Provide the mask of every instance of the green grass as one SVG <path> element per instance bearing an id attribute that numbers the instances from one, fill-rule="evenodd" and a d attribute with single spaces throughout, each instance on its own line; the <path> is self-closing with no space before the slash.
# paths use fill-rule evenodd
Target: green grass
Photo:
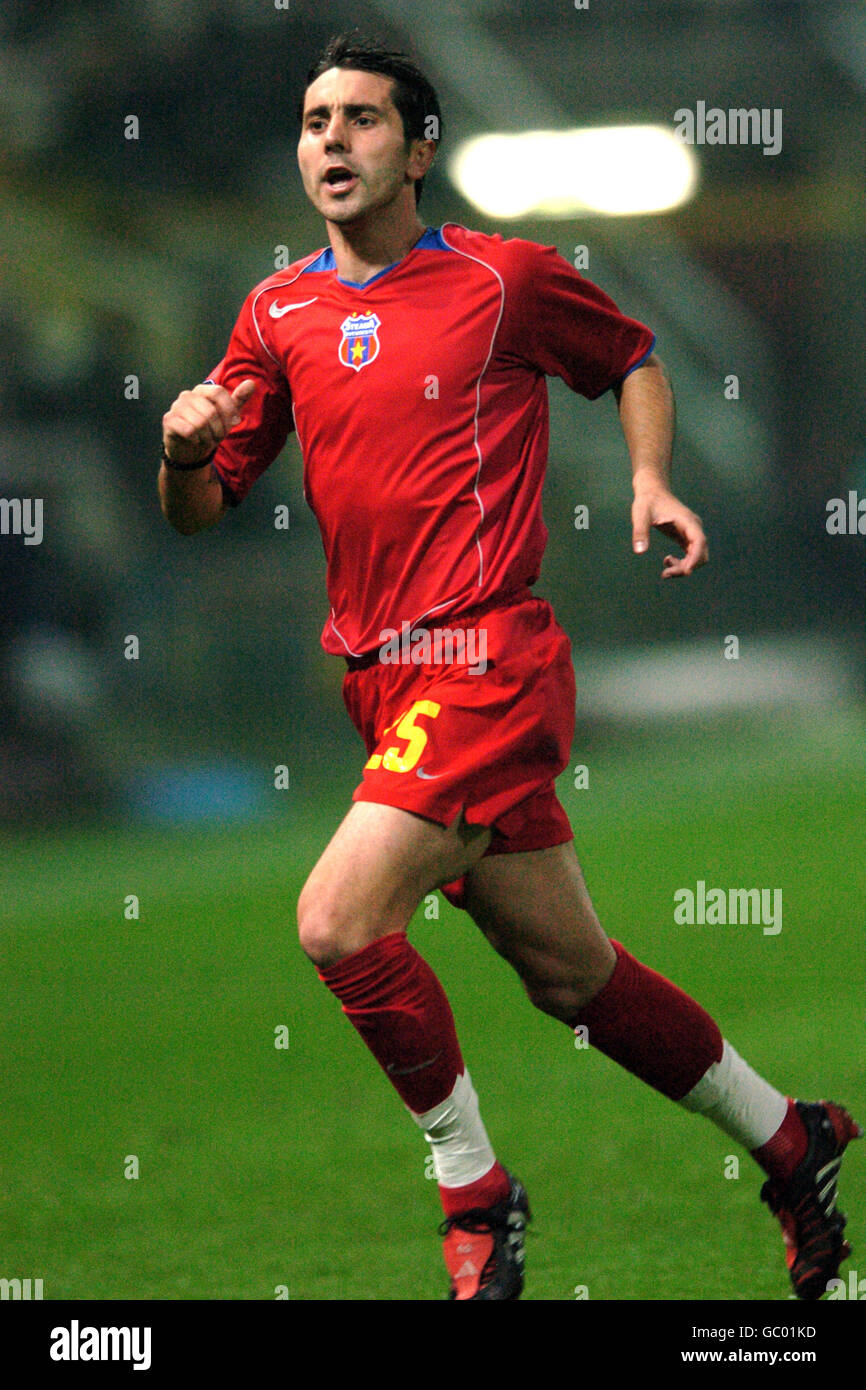
<path id="1" fill-rule="evenodd" d="M 46 1299 L 270 1299 L 285 1284 L 292 1299 L 440 1299 L 445 1281 L 434 1227 L 441 1217 L 434 1183 L 426 1180 L 422 1137 L 295 943 L 294 906 L 304 878 L 346 804 L 319 791 L 301 797 L 287 820 L 231 832 L 90 831 L 3 843 L 2 970 L 3 1118 L 0 1276 L 43 1278 Z M 865 777 L 862 726 L 838 721 L 807 726 L 682 729 L 624 749 L 590 753 L 590 790 L 561 786 L 596 906 L 608 931 L 699 998 L 741 1054 L 779 1086 L 808 1097 L 831 1093 L 865 1114 L 862 1044 Z M 777 1226 L 757 1198 L 762 1175 L 744 1153 L 736 1181 L 724 1178 L 725 1157 L 740 1151 L 708 1122 L 686 1114 L 592 1051 L 577 1051 L 569 1031 L 531 1009 L 509 969 L 491 953 L 466 916 L 441 902 L 439 922 L 416 919 L 411 937 L 446 985 L 493 1144 L 528 1186 L 536 1216 L 528 1251 L 527 1299 L 571 1299 L 582 1284 L 592 1300 L 787 1299 L 788 1290 Z M 673 892 L 700 879 L 712 885 L 782 887 L 785 921 L 780 936 L 764 936 L 759 926 L 683 927 L 673 923 Z M 854 1150 L 841 1189 L 861 1273 L 866 1259 L 866 1164 Z M 140 920 L 124 919 L 124 898 L 139 895 Z M 274 1048 L 274 1028 L 288 1025 L 289 1050 Z M 128 1154 L 139 1159 L 138 1180 L 123 1177 Z"/>

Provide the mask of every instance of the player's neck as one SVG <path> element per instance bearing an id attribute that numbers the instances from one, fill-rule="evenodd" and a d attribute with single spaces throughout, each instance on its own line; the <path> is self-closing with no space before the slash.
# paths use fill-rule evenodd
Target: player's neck
<path id="1" fill-rule="evenodd" d="M 398 205 L 392 210 L 377 209 L 375 217 L 344 225 L 327 222 L 327 228 L 339 279 L 362 284 L 379 272 L 403 258 L 427 230 L 414 208 L 405 210 Z"/>

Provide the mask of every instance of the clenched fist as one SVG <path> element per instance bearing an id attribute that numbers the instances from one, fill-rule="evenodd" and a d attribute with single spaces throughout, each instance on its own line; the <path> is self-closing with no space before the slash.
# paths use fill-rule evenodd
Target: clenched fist
<path id="1" fill-rule="evenodd" d="M 163 417 L 163 446 L 166 453 L 173 461 L 182 464 L 192 464 L 211 455 L 225 437 L 240 421 L 244 406 L 255 391 L 256 381 L 246 378 L 231 393 L 219 385 L 202 384 L 181 392 Z"/>

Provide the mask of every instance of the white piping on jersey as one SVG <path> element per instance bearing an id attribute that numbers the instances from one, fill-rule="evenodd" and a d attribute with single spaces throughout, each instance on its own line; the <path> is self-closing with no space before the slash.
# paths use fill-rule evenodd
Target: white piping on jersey
<path id="1" fill-rule="evenodd" d="M 479 490 L 480 477 L 483 460 L 478 438 L 481 381 L 491 359 L 496 338 L 504 312 L 505 300 L 505 285 L 499 273 L 492 265 L 450 244 L 444 234 L 445 227 L 451 225 L 467 231 L 459 224 L 445 223 L 440 229 L 441 239 L 450 250 L 475 262 L 494 274 L 500 286 L 501 299 L 499 313 L 492 333 L 489 350 L 476 384 L 476 403 L 473 420 L 473 440 L 478 462 L 473 490 L 479 507 L 480 515 L 476 536 L 476 543 L 479 559 L 479 565 L 477 585 L 480 590 L 483 580 L 483 555 L 480 539 L 480 531 L 486 514 Z M 428 610 L 422 617 L 435 612 L 446 604 L 442 604 Z"/>
<path id="2" fill-rule="evenodd" d="M 302 491 L 305 503 L 309 505 L 306 492 L 305 482 L 303 478 L 303 473 L 305 470 L 304 450 L 297 426 L 295 404 L 293 398 L 291 408 L 294 430 L 301 456 L 302 466 Z"/>
<path id="3" fill-rule="evenodd" d="M 415 624 L 419 622 L 423 619 L 434 615 L 454 602 L 454 596 L 445 601 L 426 610 L 411 621 L 410 628 L 414 628 Z"/>
<path id="4" fill-rule="evenodd" d="M 268 356 L 275 365 L 280 366 L 278 359 L 274 357 L 265 343 L 257 321 L 255 312 L 258 299 L 265 293 L 270 291 L 288 287 L 293 284 L 313 261 L 319 257 L 320 252 L 311 256 L 307 263 L 301 267 L 294 277 L 289 282 L 280 282 L 274 285 L 269 284 L 257 292 L 251 306 L 251 317 L 261 344 Z"/>
<path id="5" fill-rule="evenodd" d="M 353 651 L 338 630 L 334 621 L 335 609 L 331 606 L 330 626 L 343 644 L 347 652 L 352 657 L 362 655 Z M 304 465 L 304 454 L 303 445 L 297 427 L 295 411 L 295 405 L 293 400 L 292 407 L 292 415 L 295 428 L 295 432 L 302 457 L 302 465 Z M 305 483 L 303 486 L 303 494 L 305 502 L 309 505 L 306 492 Z"/>
<path id="6" fill-rule="evenodd" d="M 335 611 L 332 605 L 331 610 L 330 625 L 345 647 L 350 656 L 357 657 L 363 655 L 353 651 L 349 646 L 342 634 L 341 634 L 334 621 L 334 615 Z"/>
<path id="7" fill-rule="evenodd" d="M 317 251 L 310 259 L 297 273 L 290 281 L 266 286 L 255 295 L 251 307 L 251 315 L 253 323 L 262 346 L 270 359 L 279 367 L 278 361 L 269 350 L 262 336 L 255 313 L 257 303 L 261 295 L 271 290 L 286 288 L 295 283 L 306 268 L 316 260 L 321 253 Z M 332 606 L 330 624 L 349 654 L 353 656 L 361 655 L 352 651 L 334 623 L 334 610 Z M 295 403 L 293 398 L 292 403 L 292 415 L 295 431 L 303 461 L 303 445 L 297 427 L 295 411 Z M 307 501 L 305 485 L 303 489 L 304 500 Z"/>

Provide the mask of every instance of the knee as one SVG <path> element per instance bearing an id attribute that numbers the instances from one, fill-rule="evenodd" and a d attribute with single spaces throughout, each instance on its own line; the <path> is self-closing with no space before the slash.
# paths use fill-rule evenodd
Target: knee
<path id="1" fill-rule="evenodd" d="M 350 940 L 348 925 L 334 906 L 326 901 L 319 895 L 305 888 L 300 895 L 297 910 L 298 933 L 301 948 L 317 968 L 324 969 L 336 963 L 357 948 Z"/>

